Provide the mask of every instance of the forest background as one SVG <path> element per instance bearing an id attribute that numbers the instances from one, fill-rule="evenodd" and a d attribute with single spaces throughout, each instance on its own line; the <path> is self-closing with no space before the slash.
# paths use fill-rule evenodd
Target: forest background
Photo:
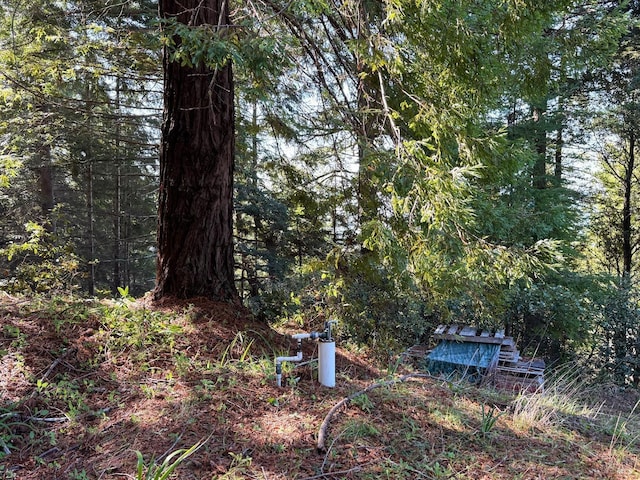
<path id="1" fill-rule="evenodd" d="M 339 319 L 341 339 L 369 346 L 382 357 L 428 338 L 436 324 L 453 321 L 487 327 L 505 326 L 526 352 L 555 361 L 574 361 L 621 384 L 640 384 L 640 294 L 636 280 L 639 232 L 637 152 L 640 3 L 634 1 L 386 0 L 259 0 L 231 3 L 231 27 L 222 36 L 211 29 L 158 20 L 158 4 L 153 1 L 108 1 L 1 0 L 0 5 L 0 287 L 10 293 L 142 296 L 154 287 L 155 278 L 160 126 L 163 106 L 162 48 L 181 64 L 234 64 L 235 128 L 234 228 L 236 288 L 244 304 L 263 322 L 293 321 L 315 328 L 329 318 Z"/>

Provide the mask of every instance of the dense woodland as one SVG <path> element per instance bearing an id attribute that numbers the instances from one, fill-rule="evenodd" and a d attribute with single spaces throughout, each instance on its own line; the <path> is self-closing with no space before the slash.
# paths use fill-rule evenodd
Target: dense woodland
<path id="1" fill-rule="evenodd" d="M 188 217 L 196 224 L 208 213 L 196 206 L 177 216 L 158 219 L 160 158 L 170 134 L 165 88 L 169 66 L 218 72 L 228 68 L 235 122 L 224 127 L 234 132 L 233 219 L 235 295 L 263 322 L 296 321 L 316 327 L 329 317 L 339 319 L 341 339 L 371 346 L 381 357 L 427 338 L 439 322 L 464 322 L 481 326 L 505 326 L 527 352 L 555 361 L 575 361 L 622 384 L 640 384 L 640 287 L 637 283 L 640 193 L 637 130 L 640 124 L 640 1 L 419 0 L 232 0 L 225 25 L 197 22 L 198 7 L 160 16 L 158 2 L 149 0 L 0 0 L 0 287 L 10 293 L 95 296 L 142 295 L 154 289 L 162 228 L 180 231 L 180 221 L 169 227 L 163 222 Z M 160 11 L 170 12 L 177 2 L 161 1 Z"/>

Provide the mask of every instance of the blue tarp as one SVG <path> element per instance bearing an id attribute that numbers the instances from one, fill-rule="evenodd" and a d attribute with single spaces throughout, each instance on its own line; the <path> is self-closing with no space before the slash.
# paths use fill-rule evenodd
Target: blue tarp
<path id="1" fill-rule="evenodd" d="M 496 344 L 491 344 L 468 342 L 461 342 L 446 340 L 442 340 L 428 355 L 426 361 L 426 367 L 429 372 L 434 373 L 443 373 L 450 374 L 456 372 L 463 374 L 485 373 L 497 364 L 500 349 L 500 345 Z"/>

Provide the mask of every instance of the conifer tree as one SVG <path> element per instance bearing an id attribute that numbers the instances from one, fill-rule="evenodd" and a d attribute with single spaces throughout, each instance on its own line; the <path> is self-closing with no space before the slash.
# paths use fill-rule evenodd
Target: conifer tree
<path id="1" fill-rule="evenodd" d="M 214 59 L 215 65 L 195 52 L 205 50 L 200 37 L 195 51 L 188 49 L 189 35 L 203 32 L 215 38 L 225 37 L 230 27 L 228 2 L 217 0 L 160 0 L 160 17 L 170 31 L 165 36 L 164 70 L 165 74 L 164 95 L 164 113 L 160 154 L 160 180 L 158 234 L 158 251 L 155 298 L 159 299 L 172 296 L 183 298 L 201 296 L 218 300 L 236 299 L 237 294 L 234 282 L 233 233 L 234 106 L 234 89 L 230 59 Z M 175 55 L 183 48 L 186 56 Z"/>

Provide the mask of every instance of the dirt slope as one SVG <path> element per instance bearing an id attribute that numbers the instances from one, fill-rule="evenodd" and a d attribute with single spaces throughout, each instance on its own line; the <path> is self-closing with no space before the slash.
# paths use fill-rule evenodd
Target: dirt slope
<path id="1" fill-rule="evenodd" d="M 339 349 L 337 361 L 337 387 L 331 390 L 318 385 L 313 362 L 287 372 L 284 388 L 274 386 L 273 357 L 293 351 L 291 339 L 256 321 L 239 307 L 202 300 L 157 306 L 145 301 L 115 304 L 96 304 L 65 300 L 44 303 L 0 294 L 0 453 L 0 478 L 37 479 L 135 479 L 137 451 L 141 452 L 146 465 L 164 460 L 169 453 L 205 441 L 204 445 L 178 468 L 175 479 L 247 478 L 268 479 L 357 478 L 391 478 L 548 479 L 559 478 L 627 479 L 640 478 L 636 438 L 616 436 L 590 418 L 566 418 L 558 424 L 523 429 L 510 412 L 509 398 L 460 383 L 452 384 L 431 379 L 416 379 L 376 389 L 354 399 L 331 420 L 325 452 L 315 449 L 318 430 L 329 409 L 342 399 L 387 376 L 364 357 Z M 315 358 L 315 343 L 305 341 L 305 359 Z M 496 421 L 488 428 L 490 410 Z"/>

